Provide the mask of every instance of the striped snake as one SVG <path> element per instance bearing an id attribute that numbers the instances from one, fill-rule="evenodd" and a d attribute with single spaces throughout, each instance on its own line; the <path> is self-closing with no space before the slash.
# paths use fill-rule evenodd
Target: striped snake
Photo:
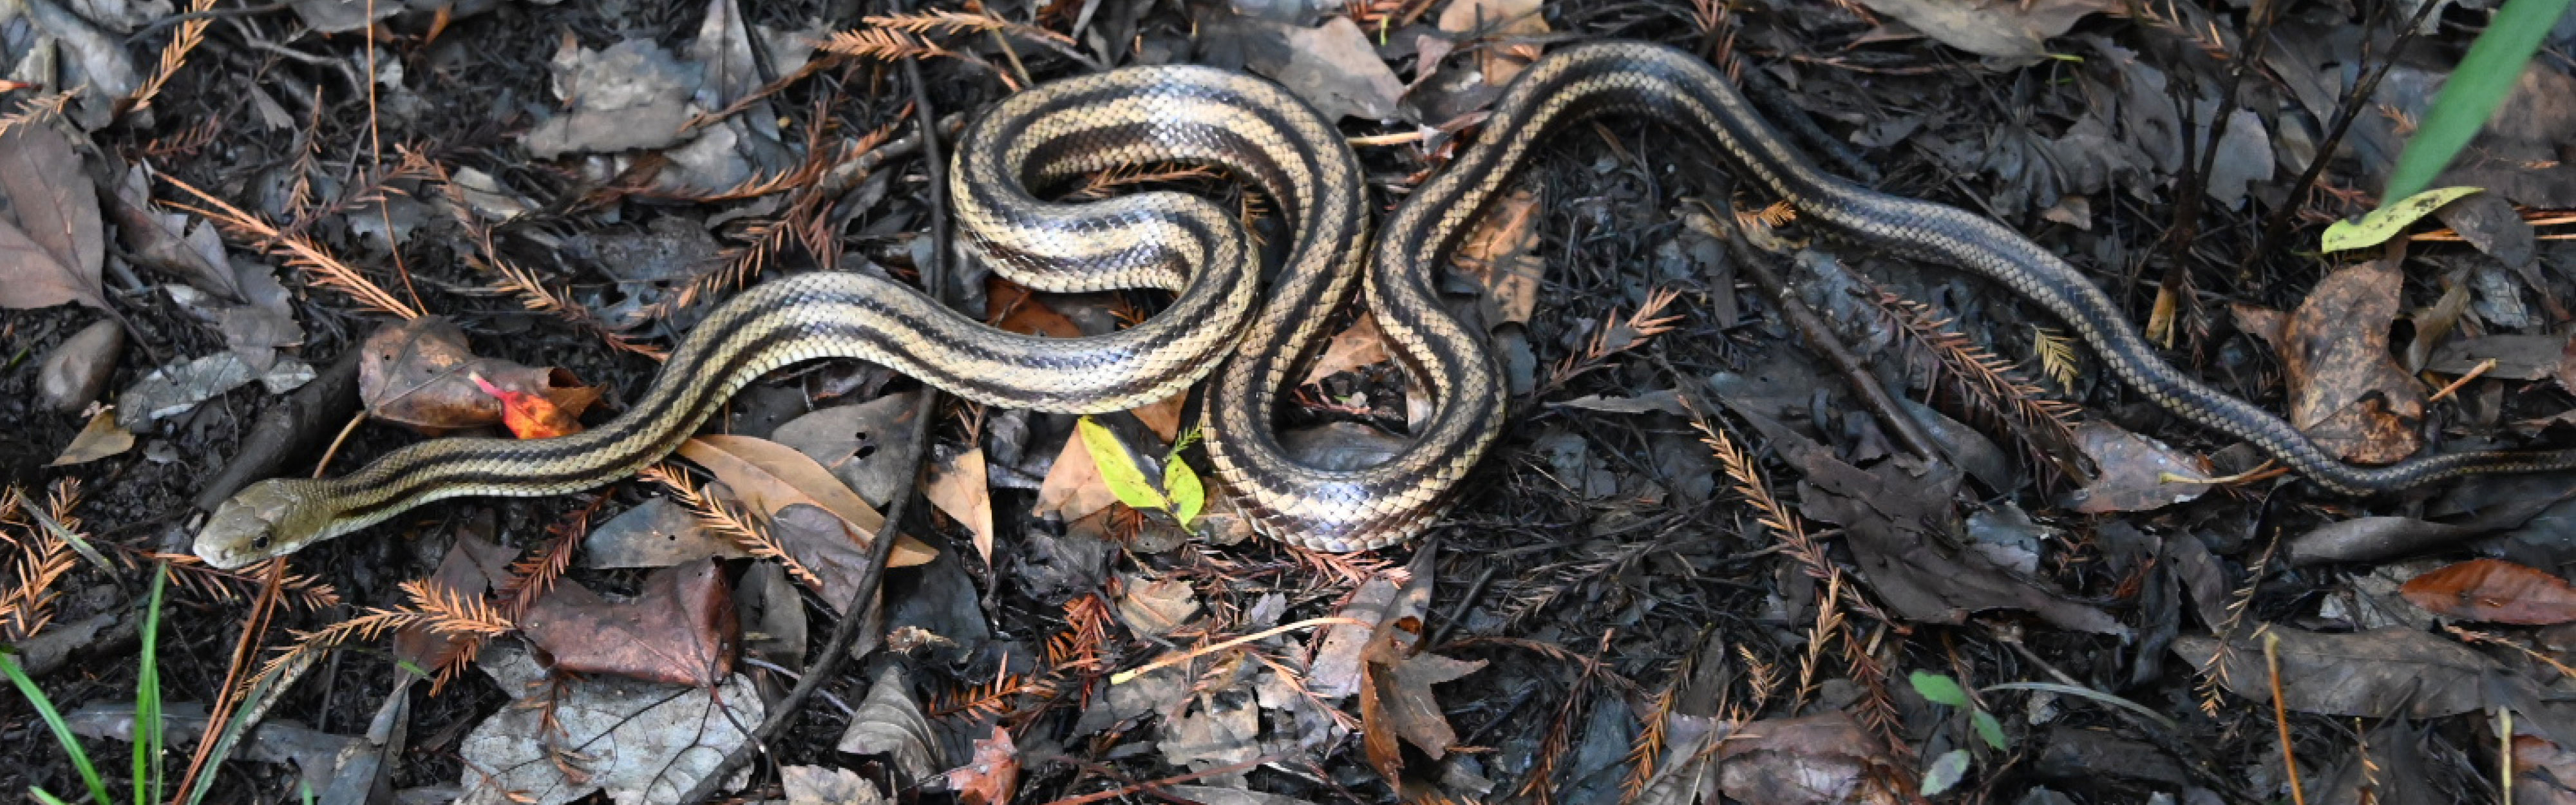
<path id="1" fill-rule="evenodd" d="M 261 481 L 221 506 L 197 537 L 196 553 L 218 567 L 235 567 L 360 529 L 432 500 L 469 495 L 543 496 L 594 487 L 628 476 L 673 451 L 735 391 L 772 369 L 821 357 L 870 359 L 975 402 L 1053 412 L 1113 412 L 1171 397 L 1213 372 L 1204 421 L 1210 471 L 1265 535 L 1327 552 L 1401 544 L 1442 514 L 1462 481 L 1499 435 L 1507 394 L 1485 341 L 1447 313 L 1433 287 L 1437 268 L 1540 144 L 1572 123 L 1606 115 L 1639 115 L 1690 135 L 1837 236 L 1982 273 L 2068 322 L 2120 380 L 2184 418 L 2254 445 L 2331 490 L 2358 495 L 2471 473 L 2576 467 L 2576 453 L 2459 452 L 2368 468 L 2341 463 L 2283 420 L 2163 364 L 2108 297 L 2058 257 L 2002 225 L 1948 206 L 1892 196 L 1821 171 L 1763 122 L 1726 78 L 1696 57 L 1657 45 L 1606 41 L 1562 48 L 1525 69 L 1496 102 L 1479 141 L 1408 196 L 1372 245 L 1363 176 L 1351 149 L 1330 123 L 1274 83 L 1198 66 L 1143 66 L 1054 82 L 1004 99 L 963 136 L 951 173 L 955 209 L 970 250 L 1013 281 L 1049 293 L 1152 287 L 1177 293 L 1169 308 L 1141 324 L 1107 335 L 1067 339 L 1021 336 L 982 325 L 895 281 L 858 273 L 811 273 L 770 281 L 729 300 L 689 333 L 640 400 L 615 420 L 582 434 L 545 440 L 435 439 L 399 449 L 340 479 Z M 1435 409 L 1408 447 L 1373 467 L 1326 471 L 1293 460 L 1271 427 L 1279 396 L 1357 284 L 1399 361 L 1429 392 Z M 1297 235 L 1260 308 L 1261 258 L 1234 216 L 1202 196 L 1152 191 L 1083 204 L 1051 203 L 1038 194 L 1100 170 L 1172 161 L 1218 168 L 1274 199 Z"/>

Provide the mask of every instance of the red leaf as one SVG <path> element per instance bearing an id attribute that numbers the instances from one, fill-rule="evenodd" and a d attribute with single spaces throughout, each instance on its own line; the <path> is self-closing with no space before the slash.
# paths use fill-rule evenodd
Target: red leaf
<path id="1" fill-rule="evenodd" d="M 2500 560 L 2480 559 L 2452 565 L 2417 577 L 2401 587 L 2402 596 L 2429 612 L 2464 620 L 2525 625 L 2547 625 L 2576 621 L 2576 587 L 2556 576 L 2534 568 Z"/>
<path id="2" fill-rule="evenodd" d="M 482 391 L 499 399 L 503 406 L 503 423 L 519 439 L 539 439 L 560 437 L 580 432 L 584 429 L 580 422 L 542 395 L 497 387 L 478 373 L 469 373 L 469 377 Z"/>

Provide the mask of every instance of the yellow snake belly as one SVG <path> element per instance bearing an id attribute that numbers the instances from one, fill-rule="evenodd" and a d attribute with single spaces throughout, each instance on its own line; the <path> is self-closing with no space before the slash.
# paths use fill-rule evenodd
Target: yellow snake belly
<path id="1" fill-rule="evenodd" d="M 1313 549 L 1348 552 L 1404 543 L 1439 517 L 1500 432 L 1508 400 L 1485 340 L 1448 315 L 1433 290 L 1437 269 L 1543 141 L 1574 123 L 1602 116 L 1636 116 L 1674 127 L 1796 207 L 1804 220 L 1866 244 L 1962 267 L 2000 283 L 2067 322 L 2120 380 L 2185 419 L 2252 444 L 2333 492 L 2366 494 L 2469 473 L 2533 471 L 2576 467 L 2576 452 L 2458 452 L 2368 468 L 2340 462 L 2281 419 L 2165 365 L 2107 296 L 2065 261 L 2006 227 L 1955 208 L 1886 194 L 1821 171 L 1762 120 L 1722 75 L 1692 55 L 1650 43 L 1598 42 L 1561 48 L 1527 68 L 1498 99 L 1478 141 L 1406 199 L 1374 244 L 1367 243 L 1363 180 L 1346 142 L 1302 103 L 1267 82 L 1196 67 L 1136 67 L 1044 85 L 1005 100 L 967 132 L 952 177 L 960 224 L 978 250 L 1008 275 L 1041 290 L 1181 287 L 1173 307 L 1141 326 L 1097 339 L 1046 340 L 1007 335 L 959 317 L 902 285 L 853 274 L 811 274 L 769 282 L 728 303 L 692 333 L 631 412 L 588 434 L 543 441 L 433 440 L 395 452 L 342 479 L 254 484 L 218 511 L 197 539 L 198 554 L 229 568 L 377 522 L 421 502 L 457 495 L 548 495 L 613 481 L 668 453 L 735 389 L 778 365 L 825 356 L 875 359 L 972 400 L 1053 411 L 1111 411 L 1166 397 L 1215 369 L 1203 422 L 1211 474 L 1266 536 Z M 1397 358 L 1435 405 L 1407 448 L 1374 467 L 1320 470 L 1290 457 L 1273 429 L 1278 398 L 1317 346 L 1322 325 L 1348 301 L 1355 279 Z M 1258 270 L 1234 219 L 1204 199 L 1160 192 L 1076 205 L 1046 203 L 1030 191 L 1092 171 L 1162 161 L 1214 163 L 1280 201 L 1299 237 L 1258 312 L 1250 312 Z"/>

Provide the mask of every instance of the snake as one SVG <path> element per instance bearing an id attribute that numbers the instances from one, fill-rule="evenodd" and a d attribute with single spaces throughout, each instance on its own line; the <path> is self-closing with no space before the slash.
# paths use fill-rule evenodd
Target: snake
<path id="1" fill-rule="evenodd" d="M 1124 330 L 1073 339 L 1012 334 L 969 318 L 905 283 L 861 271 L 815 271 L 761 282 L 720 305 L 687 334 L 637 401 L 613 420 L 583 433 L 547 439 L 438 438 L 403 447 L 336 479 L 271 479 L 246 487 L 214 511 L 196 538 L 196 553 L 215 567 L 237 567 L 368 527 L 427 502 L 461 496 L 544 496 L 597 487 L 633 474 L 677 449 L 737 390 L 779 367 L 828 357 L 872 360 L 972 402 L 1049 412 L 1102 414 L 1171 398 L 1207 381 L 1200 422 L 1210 476 L 1263 535 L 1304 548 L 1345 553 L 1404 544 L 1444 516 L 1503 429 L 1510 404 L 1498 361 L 1482 337 L 1449 311 L 1435 285 L 1439 269 L 1551 137 L 1577 123 L 1607 117 L 1635 117 L 1676 130 L 1794 207 L 1805 225 L 1899 256 L 1947 264 L 1987 278 L 2063 320 L 2121 382 L 2183 419 L 2250 444 L 2331 492 L 2361 496 L 2473 473 L 2542 471 L 2576 466 L 2576 451 L 2461 451 L 2372 466 L 2345 463 L 2286 421 L 2166 364 L 2109 297 L 2066 261 L 2005 225 L 1958 208 L 1884 192 L 1823 170 L 1769 125 L 1722 72 L 1690 53 L 1645 41 L 1592 41 L 1560 47 L 1529 64 L 1501 92 L 1471 143 L 1407 195 L 1373 238 L 1366 175 L 1338 128 L 1283 86 L 1240 73 L 1192 64 L 1133 66 L 1045 83 L 997 101 L 961 136 L 948 173 L 962 249 L 1011 280 L 1045 293 L 1150 288 L 1174 294 L 1164 310 Z M 1371 466 L 1324 468 L 1302 461 L 1278 437 L 1275 414 L 1285 390 L 1318 352 L 1323 328 L 1356 299 L 1376 318 L 1390 354 L 1433 403 L 1405 445 Z M 1208 197 L 1168 189 L 1084 202 L 1060 201 L 1069 182 L 1110 169 L 1178 163 L 1212 168 L 1273 200 L 1293 238 L 1274 273 L 1242 221 Z"/>

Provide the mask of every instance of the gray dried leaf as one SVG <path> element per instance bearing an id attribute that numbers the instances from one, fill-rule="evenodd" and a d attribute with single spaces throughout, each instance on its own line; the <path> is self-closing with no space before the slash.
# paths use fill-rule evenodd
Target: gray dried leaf
<path id="1" fill-rule="evenodd" d="M 61 132 L 47 125 L 20 125 L 0 134 L 0 191 L 9 198 L 9 216 L 23 232 L 65 268 L 95 287 L 105 256 L 98 197 L 79 152 Z"/>
<path id="2" fill-rule="evenodd" d="M 837 751 L 865 755 L 886 754 L 904 774 L 905 779 L 925 779 L 944 767 L 936 749 L 938 742 L 918 704 L 913 698 L 909 680 L 898 667 L 889 665 L 877 678 L 836 745 Z"/>
<path id="3" fill-rule="evenodd" d="M 782 789 L 788 805 L 875 805 L 889 801 L 876 784 L 849 770 L 814 766 L 785 766 L 780 769 Z"/>
<path id="4" fill-rule="evenodd" d="M 916 408 L 917 391 L 883 396 L 865 403 L 833 407 L 810 413 L 781 425 L 771 435 L 771 440 L 794 448 L 820 463 L 872 505 L 886 507 L 894 494 L 910 489 L 913 481 L 905 472 L 915 466 L 911 441 L 903 437 Z"/>
<path id="5" fill-rule="evenodd" d="M 2447 716 L 2499 704 L 2517 704 L 2517 680 L 2500 664 L 2462 645 L 2418 630 L 2396 627 L 2346 634 L 2325 634 L 2276 625 L 2264 630 L 2278 637 L 2279 679 L 2286 708 L 2297 712 L 2380 719 L 2405 713 L 2419 719 Z M 2177 656 L 2219 679 L 2231 691 L 2254 702 L 2270 702 L 2271 675 L 2259 634 L 2223 643 L 2212 637 L 2177 638 L 2172 648 Z"/>
<path id="6" fill-rule="evenodd" d="M 459 782 L 466 790 L 457 805 L 563 805 L 602 790 L 618 805 L 673 802 L 748 738 L 746 729 L 764 719 L 764 701 L 748 678 L 736 673 L 712 689 L 652 683 L 604 674 L 563 679 L 551 707 L 506 707 L 488 718 L 466 737 L 458 752 L 467 767 Z M 569 778 L 557 763 L 568 759 L 580 767 L 582 779 Z"/>
<path id="7" fill-rule="evenodd" d="M 563 114 L 538 124 L 521 141 L 532 155 L 550 160 L 567 153 L 612 152 L 677 144 L 691 112 L 690 100 L 702 82 L 702 70 L 696 65 L 683 63 L 650 39 L 630 39 L 599 52 L 581 48 L 571 60 L 557 60 L 556 88 L 569 108 Z"/>
<path id="8" fill-rule="evenodd" d="M 240 356 L 230 351 L 159 368 L 135 383 L 119 396 L 118 425 L 132 431 L 151 421 L 184 413 L 202 402 L 257 380 L 273 395 L 295 389 L 316 375 L 311 366 L 293 358 L 280 358 L 265 372 L 256 374 Z"/>
<path id="9" fill-rule="evenodd" d="M 170 273 L 202 291 L 238 301 L 245 298 L 226 259 L 220 236 L 211 226 L 184 213 L 164 213 L 153 209 L 146 170 L 139 164 L 129 168 L 106 205 L 135 264 Z"/>
<path id="10" fill-rule="evenodd" d="M 2070 29 L 2081 17 L 2116 6 L 2101 0 L 2045 0 L 2021 4 L 2006 0 L 1970 0 L 1966 2 L 1943 2 L 1939 0 L 1864 0 L 1863 4 L 1874 11 L 1891 16 L 1945 44 L 1979 55 L 2016 59 L 2035 59 L 2046 55 L 2045 41 Z"/>
<path id="11" fill-rule="evenodd" d="M 1246 65 L 1254 71 L 1271 77 L 1311 104 L 1330 121 L 1352 116 L 1379 121 L 1397 116 L 1404 85 L 1378 56 L 1368 37 L 1350 18 L 1337 16 L 1316 28 L 1303 28 L 1264 21 L 1251 21 L 1285 38 L 1287 45 L 1284 53 L 1255 52 Z"/>
<path id="12" fill-rule="evenodd" d="M 748 555 L 739 546 L 706 528 L 694 514 L 668 499 L 657 497 L 607 520 L 584 537 L 577 566 L 590 569 L 667 567 L 706 557 L 740 558 Z"/>
<path id="13" fill-rule="evenodd" d="M 736 0 L 709 0 L 701 25 L 686 52 L 687 57 L 702 67 L 704 74 L 695 96 L 697 104 L 705 110 L 721 110 L 758 89 L 761 83 L 749 33 Z"/>
<path id="14" fill-rule="evenodd" d="M 23 5 L 28 17 L 57 40 L 65 58 L 58 90 L 82 89 L 76 99 L 75 121 L 85 130 L 97 130 L 113 121 L 118 106 L 141 86 L 141 77 L 122 41 L 97 29 L 91 23 L 51 0 L 29 0 Z"/>
<path id="15" fill-rule="evenodd" d="M 2206 195 L 2231 209 L 2240 206 L 2246 197 L 2248 182 L 2269 181 L 2275 169 L 2271 144 L 2260 116 L 2251 110 L 2237 110 L 2229 119 L 2226 129 L 2215 145 L 2216 152 L 2205 185 Z"/>

